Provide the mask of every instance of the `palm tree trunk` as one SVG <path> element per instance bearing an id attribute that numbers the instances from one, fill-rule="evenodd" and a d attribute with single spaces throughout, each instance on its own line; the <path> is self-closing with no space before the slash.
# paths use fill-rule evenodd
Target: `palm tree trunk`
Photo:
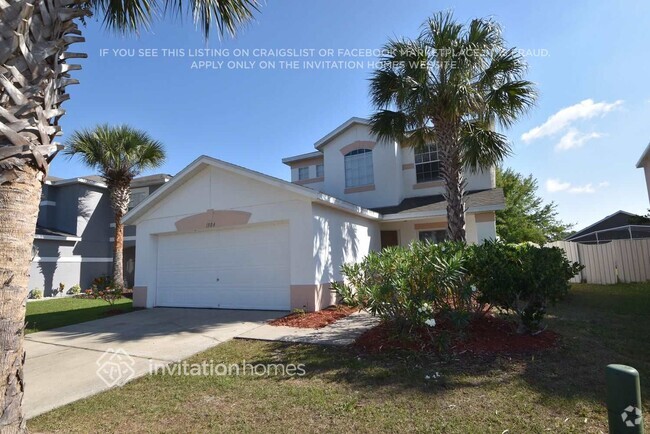
<path id="1" fill-rule="evenodd" d="M 22 405 L 25 384 L 23 373 L 23 366 L 25 355 L 23 344 L 26 303 L 28 293 L 29 265 L 32 259 L 32 246 L 40 199 L 42 173 L 34 167 L 25 166 L 20 177 L 13 182 L 0 184 L 0 364 L 0 433 L 16 433 L 25 431 L 25 422 Z"/>
<path id="2" fill-rule="evenodd" d="M 438 133 L 439 141 L 439 151 L 441 163 L 441 175 L 445 184 L 445 197 L 447 204 L 448 238 L 453 241 L 466 242 L 464 190 L 465 184 L 463 173 L 463 167 L 460 156 L 460 148 L 457 137 L 453 128 L 444 128 Z"/>
<path id="3" fill-rule="evenodd" d="M 124 227 L 122 221 L 122 215 L 119 213 L 115 213 L 115 230 L 114 245 L 113 282 L 123 288 L 125 287 L 123 268 L 123 254 L 124 232 Z"/>
<path id="4" fill-rule="evenodd" d="M 115 219 L 114 261 L 113 264 L 113 282 L 123 288 L 125 287 L 123 268 L 123 248 L 124 238 L 123 234 L 124 230 L 122 219 L 128 210 L 130 198 L 130 184 L 131 180 L 127 178 L 120 178 L 116 179 L 106 179 L 110 193 L 111 205 L 114 211 Z"/>
<path id="5" fill-rule="evenodd" d="M 84 41 L 74 19 L 90 15 L 83 7 L 87 0 L 12 0 L 0 2 L 0 276 L 0 433 L 25 432 L 25 423 L 22 408 L 24 384 L 22 368 L 24 362 L 23 335 L 25 308 L 31 253 L 42 184 L 50 162 L 61 147 L 53 140 L 60 131 L 58 121 L 64 112 L 60 105 L 70 97 L 65 92 L 66 86 L 78 82 L 70 77 L 69 71 L 80 69 L 79 65 L 66 65 L 66 59 L 87 57 L 83 54 L 66 52 L 70 44 Z"/>

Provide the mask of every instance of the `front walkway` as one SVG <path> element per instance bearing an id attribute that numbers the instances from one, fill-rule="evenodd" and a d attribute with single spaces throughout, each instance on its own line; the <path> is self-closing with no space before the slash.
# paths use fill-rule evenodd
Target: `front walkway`
<path id="1" fill-rule="evenodd" d="M 28 335 L 24 338 L 27 357 L 25 367 L 26 388 L 25 403 L 26 416 L 30 418 L 50 410 L 114 387 L 115 373 L 128 375 L 130 379 L 148 374 L 152 366 L 181 360 L 266 324 L 268 320 L 285 315 L 285 312 L 197 309 L 180 309 L 159 308 L 133 312 Z"/>
<path id="2" fill-rule="evenodd" d="M 297 343 L 328 345 L 338 345 L 343 346 L 351 344 L 355 341 L 357 337 L 367 330 L 375 326 L 379 323 L 379 319 L 372 316 L 365 312 L 357 312 L 320 329 L 301 328 L 281 326 L 274 326 L 266 324 L 248 331 L 236 337 L 238 338 Z"/>

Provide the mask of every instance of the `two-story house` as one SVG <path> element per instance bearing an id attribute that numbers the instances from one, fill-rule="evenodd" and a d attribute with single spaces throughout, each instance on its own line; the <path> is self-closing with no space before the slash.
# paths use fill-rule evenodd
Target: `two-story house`
<path id="1" fill-rule="evenodd" d="M 291 183 L 207 156 L 200 157 L 126 215 L 125 222 L 137 226 L 136 244 L 135 303 L 146 307 L 163 306 L 287 310 L 291 308 L 320 309 L 333 303 L 335 295 L 331 290 L 331 282 L 341 280 L 340 268 L 343 263 L 361 261 L 370 251 L 397 244 L 406 245 L 415 240 L 442 241 L 446 233 L 446 208 L 436 146 L 431 146 L 424 152 L 416 152 L 395 142 L 379 141 L 371 134 L 367 119 L 352 118 L 315 143 L 316 151 L 283 159 L 291 169 Z M 473 243 L 496 237 L 495 211 L 504 208 L 503 192 L 495 187 L 495 168 L 486 168 L 478 173 L 467 172 L 466 221 L 467 240 Z"/>
<path id="2" fill-rule="evenodd" d="M 43 290 L 45 296 L 52 296 L 52 290 L 62 282 L 67 290 L 78 284 L 83 289 L 87 289 L 95 277 L 112 274 L 114 231 L 114 218 L 106 185 L 100 176 L 92 175 L 83 177 L 68 179 L 48 177 L 43 187 L 33 249 L 33 258 L 31 266 L 29 288 Z M 172 178 L 168 175 L 152 175 L 134 179 L 131 186 L 131 209 Z M 135 226 L 125 226 L 124 259 L 125 281 L 132 287 L 135 267 Z"/>

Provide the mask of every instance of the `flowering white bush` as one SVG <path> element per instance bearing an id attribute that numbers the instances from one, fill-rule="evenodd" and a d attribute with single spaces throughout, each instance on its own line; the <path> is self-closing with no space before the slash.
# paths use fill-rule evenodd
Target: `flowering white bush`
<path id="1" fill-rule="evenodd" d="M 425 324 L 430 327 L 435 327 L 436 323 L 435 319 L 433 318 L 432 318 L 425 321 Z"/>

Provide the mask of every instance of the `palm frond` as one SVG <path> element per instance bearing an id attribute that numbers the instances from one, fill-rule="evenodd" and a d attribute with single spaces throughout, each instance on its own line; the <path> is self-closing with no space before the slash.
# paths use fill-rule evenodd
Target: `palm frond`
<path id="1" fill-rule="evenodd" d="M 216 25 L 220 35 L 234 35 L 237 29 L 252 18 L 255 12 L 259 10 L 258 0 L 119 0 L 90 0 L 90 9 L 95 13 L 103 16 L 103 23 L 105 27 L 120 33 L 136 33 L 142 29 L 147 30 L 154 19 L 170 13 L 180 16 L 187 14 L 202 31 L 207 39 L 214 24 Z"/>
<path id="2" fill-rule="evenodd" d="M 464 122 L 460 136 L 462 162 L 464 166 L 475 172 L 482 168 L 486 168 L 498 164 L 511 154 L 511 147 L 506 136 L 495 131 L 491 127 L 488 123 L 482 121 Z"/>

